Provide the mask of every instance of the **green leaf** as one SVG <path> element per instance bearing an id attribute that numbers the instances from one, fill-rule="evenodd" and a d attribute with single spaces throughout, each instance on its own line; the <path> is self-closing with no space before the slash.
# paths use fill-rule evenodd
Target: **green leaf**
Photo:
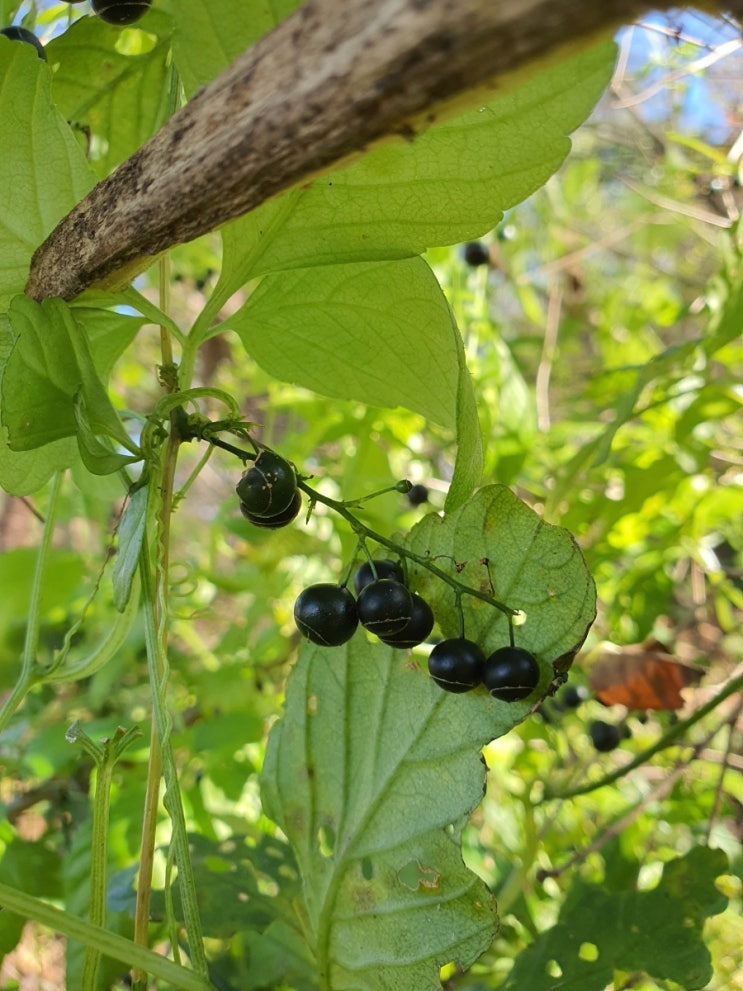
<path id="1" fill-rule="evenodd" d="M 30 895 L 54 898 L 61 895 L 60 870 L 60 858 L 58 853 L 52 850 L 43 842 L 29 842 L 15 837 L 5 848 L 0 861 L 0 882 L 21 887 Z M 3 911 L 0 914 L 0 959 L 14 948 L 21 936 L 26 921 L 9 912 Z"/>
<path id="2" fill-rule="evenodd" d="M 288 892 L 292 887 L 292 878 L 296 880 L 296 867 L 287 844 L 267 837 L 262 838 L 259 846 L 247 846 L 244 837 L 230 837 L 225 841 L 213 841 L 198 834 L 190 834 L 189 839 L 200 914 L 205 935 L 218 938 L 227 938 L 238 932 L 263 931 L 277 918 L 273 903 L 288 904 Z M 155 918 L 166 915 L 163 892 L 153 892 L 152 910 Z M 268 880 L 271 890 L 288 889 L 277 896 L 266 895 L 262 888 Z M 173 890 L 176 913 L 181 913 L 178 881 Z"/>
<path id="3" fill-rule="evenodd" d="M 571 148 L 567 135 L 586 119 L 610 79 L 616 55 L 615 45 L 609 41 L 542 71 L 484 107 L 427 130 L 410 142 L 381 146 L 351 166 L 268 203 L 223 229 L 224 274 L 216 293 L 225 298 L 255 274 L 305 266 L 400 258 L 422 253 L 429 247 L 460 242 L 480 235 L 496 226 L 504 210 L 525 199 L 555 172 Z"/>
<path id="4" fill-rule="evenodd" d="M 124 313 L 113 307 L 121 307 L 121 297 L 97 290 L 94 294 L 90 291 L 83 294 L 71 303 L 75 321 L 83 327 L 88 341 L 95 368 L 102 381 L 107 381 L 117 360 L 127 349 L 142 326 L 150 322 L 148 318 L 138 314 Z"/>
<path id="5" fill-rule="evenodd" d="M 294 849 L 303 883 L 301 912 L 323 989 L 378 989 L 407 991 L 439 988 L 438 967 L 453 960 L 467 967 L 491 942 L 496 926 L 494 906 L 485 885 L 462 865 L 459 835 L 466 819 L 483 797 L 484 767 L 479 753 L 483 745 L 509 730 L 524 712 L 476 692 L 460 697 L 442 692 L 428 676 L 401 653 L 357 634 L 345 647 L 326 649 L 304 644 L 288 681 L 284 716 L 271 730 L 261 782 L 264 811 L 279 824 Z"/>
<path id="6" fill-rule="evenodd" d="M 144 317 L 125 314 L 106 308 L 117 304 L 117 299 L 109 294 L 95 293 L 95 301 L 87 292 L 72 304 L 75 321 L 84 327 L 95 367 L 103 381 L 107 379 L 116 360 L 131 342 L 142 324 L 146 322 Z M 79 445 L 70 437 L 55 441 L 33 451 L 11 451 L 7 444 L 6 431 L 0 429 L 0 487 L 7 492 L 20 496 L 36 492 L 58 471 L 75 466 L 81 467 Z M 5 363 L 13 348 L 14 337 L 6 314 L 0 314 L 0 407 L 2 402 L 2 379 Z"/>
<path id="7" fill-rule="evenodd" d="M 519 955 L 500 991 L 516 991 L 523 988 L 538 987 L 544 991 L 557 991 L 568 987 L 573 991 L 602 991 L 612 980 L 615 970 L 645 972 L 658 981 L 671 980 L 691 991 L 705 987 L 712 976 L 711 958 L 702 937 L 705 918 L 723 912 L 728 901 L 715 886 L 715 879 L 727 870 L 727 858 L 722 850 L 696 846 L 685 856 L 666 863 L 659 884 L 651 891 L 609 890 L 603 885 L 590 885 L 578 877 L 573 883 L 556 925 L 541 935 Z M 554 960 L 562 972 L 559 978 L 549 979 L 548 967 Z"/>
<path id="8" fill-rule="evenodd" d="M 147 517 L 149 487 L 144 485 L 131 492 L 123 512 L 118 531 L 118 551 L 112 574 L 114 604 L 120 612 L 124 610 L 131 594 L 132 582 L 138 566 L 141 547 L 144 536 Z"/>
<path id="9" fill-rule="evenodd" d="M 492 484 L 481 489 L 469 502 L 444 517 L 428 514 L 412 530 L 405 541 L 407 548 L 427 558 L 448 575 L 512 608 L 524 611 L 526 621 L 515 629 L 516 643 L 532 652 L 538 660 L 547 663 L 575 653 L 584 640 L 596 612 L 596 588 L 576 541 L 566 529 L 546 523 L 505 486 Z M 484 601 L 465 595 L 462 600 L 466 636 L 479 644 L 488 653 L 509 642 L 507 617 Z M 445 637 L 459 636 L 459 615 L 451 587 L 418 564 L 409 566 L 409 584 L 429 602 Z"/>
<path id="10" fill-rule="evenodd" d="M 249 950 L 250 967 L 247 974 L 241 975 L 241 991 L 263 991 L 267 987 L 289 987 L 298 991 L 316 991 L 317 983 L 314 977 L 313 961 L 309 958 L 306 945 L 297 929 L 280 920 L 271 924 L 265 932 L 260 934 L 249 932 L 245 934 L 245 942 Z"/>
<path id="11" fill-rule="evenodd" d="M 141 22 L 142 31 L 130 31 L 134 51 L 124 50 L 121 28 L 107 24 L 98 17 L 81 17 L 47 46 L 49 61 L 60 64 L 53 81 L 54 99 L 62 114 L 76 126 L 90 132 L 97 139 L 92 149 L 94 163 L 99 175 L 105 176 L 144 143 L 166 119 L 169 71 L 168 66 L 172 21 L 163 13 L 154 9 L 148 13 L 146 22 Z M 142 40 L 155 42 L 148 50 L 142 50 Z"/>
<path id="12" fill-rule="evenodd" d="M 137 456 L 125 455 L 115 452 L 107 438 L 101 439 L 97 436 L 89 419 L 84 396 L 81 392 L 77 392 L 73 398 L 73 410 L 77 431 L 77 438 L 80 455 L 84 465 L 91 473 L 99 476 L 112 474 L 120 470 L 127 465 L 139 460 Z"/>
<path id="13" fill-rule="evenodd" d="M 0 37 L 0 143 L 7 196 L 0 197 L 0 310 L 6 310 L 12 296 L 24 290 L 33 252 L 61 219 L 92 188 L 94 177 L 67 123 L 51 101 L 51 73 L 48 65 L 38 58 L 31 46 L 16 43 Z"/>
<path id="14" fill-rule="evenodd" d="M 2 421 L 8 432 L 10 448 L 15 451 L 28 451 L 79 432 L 75 411 L 75 397 L 79 394 L 84 401 L 87 427 L 92 433 L 109 436 L 129 447 L 131 443 L 97 374 L 84 328 L 76 321 L 73 310 L 59 299 L 48 299 L 39 304 L 23 296 L 16 296 L 11 304 L 9 318 L 15 338 L 13 349 L 5 363 L 2 385 Z"/>
<path id="15" fill-rule="evenodd" d="M 248 353 L 272 376 L 332 397 L 357 400 L 373 406 L 394 408 L 401 405 L 446 427 L 456 426 L 461 342 L 454 330 L 448 304 L 429 267 L 419 258 L 400 262 L 340 265 L 320 269 L 303 269 L 266 277 L 244 307 L 227 323 L 238 333 Z"/>
<path id="16" fill-rule="evenodd" d="M 173 54 L 186 94 L 190 96 L 214 78 L 240 54 L 300 4 L 303 0 L 221 0 L 217 6 L 210 0 L 179 0 L 171 5 L 176 28 L 173 45 Z"/>

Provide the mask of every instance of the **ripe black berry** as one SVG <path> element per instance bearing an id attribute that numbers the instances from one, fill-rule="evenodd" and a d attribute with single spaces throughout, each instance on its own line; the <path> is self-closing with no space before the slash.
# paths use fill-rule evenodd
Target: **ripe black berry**
<path id="1" fill-rule="evenodd" d="M 415 592 L 412 597 L 413 602 L 410 620 L 400 632 L 387 636 L 379 637 L 383 642 L 396 648 L 403 649 L 415 646 L 423 642 L 430 634 L 434 624 L 434 616 L 430 606 L 422 597 Z"/>
<path id="2" fill-rule="evenodd" d="M 46 61 L 46 56 L 43 44 L 39 40 L 31 31 L 21 26 L 8 26 L 0 30 L 0 34 L 4 35 L 14 41 L 21 41 L 32 45 L 36 50 L 39 57 Z"/>
<path id="3" fill-rule="evenodd" d="M 616 726 L 600 720 L 594 720 L 589 727 L 589 734 L 594 747 L 598 752 L 609 752 L 615 749 L 620 743 L 622 734 Z"/>
<path id="4" fill-rule="evenodd" d="M 477 686 L 481 681 L 485 657 L 478 644 L 464 638 L 453 638 L 442 641 L 433 648 L 428 659 L 428 669 L 434 681 L 443 689 L 453 693 L 463 693 Z"/>
<path id="5" fill-rule="evenodd" d="M 417 483 L 408 491 L 407 496 L 409 503 L 413 506 L 417 506 L 425 503 L 428 501 L 429 491 L 427 487 L 421 483 Z"/>
<path id="6" fill-rule="evenodd" d="M 404 584 L 404 573 L 401 565 L 388 559 L 375 559 L 373 563 L 377 579 L 391 579 Z M 354 586 L 357 596 L 368 585 L 375 580 L 375 575 L 370 562 L 365 560 L 357 570 L 354 577 Z"/>
<path id="7" fill-rule="evenodd" d="M 258 455 L 253 465 L 244 473 L 235 488 L 245 511 L 256 517 L 274 517 L 288 509 L 295 500 L 297 493 L 297 482 L 295 469 L 291 463 L 272 451 L 262 450 Z"/>
<path id="8" fill-rule="evenodd" d="M 116 25 L 125 25 L 133 23 L 142 17 L 152 5 L 152 0 L 91 0 L 93 10 L 100 18 L 108 23 Z"/>
<path id="9" fill-rule="evenodd" d="M 359 620 L 366 629 L 380 636 L 390 636 L 402 631 L 411 620 L 413 603 L 412 595 L 402 583 L 393 579 L 387 578 L 373 581 L 364 587 L 358 597 L 357 607 Z"/>
<path id="10" fill-rule="evenodd" d="M 488 248 L 483 242 L 477 241 L 469 242 L 464 246 L 464 258 L 466 263 L 473 267 L 489 264 L 490 256 Z"/>
<path id="11" fill-rule="evenodd" d="M 585 686 L 567 686 L 558 695 L 557 700 L 562 706 L 569 709 L 579 707 L 588 697 L 588 691 Z"/>
<path id="12" fill-rule="evenodd" d="M 294 619 L 299 630 L 309 641 L 322 646 L 338 646 L 350 640 L 358 625 L 358 616 L 354 597 L 348 589 L 331 583 L 321 583 L 310 586 L 302 591 L 295 602 L 294 611 Z"/>
<path id="13" fill-rule="evenodd" d="M 289 507 L 282 512 L 272 516 L 258 516 L 249 512 L 241 500 L 240 507 L 243 516 L 252 524 L 258 527 L 266 529 L 279 529 L 291 523 L 297 516 L 301 508 L 302 502 L 301 493 L 297 491 L 292 502 Z"/>
<path id="14" fill-rule="evenodd" d="M 482 681 L 492 696 L 508 702 L 524 699 L 531 693 L 538 683 L 540 675 L 539 667 L 533 655 L 525 649 L 508 645 L 498 649 L 488 657 L 485 663 Z"/>

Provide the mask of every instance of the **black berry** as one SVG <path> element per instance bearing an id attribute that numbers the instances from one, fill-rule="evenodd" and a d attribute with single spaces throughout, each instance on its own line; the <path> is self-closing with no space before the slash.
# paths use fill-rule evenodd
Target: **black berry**
<path id="1" fill-rule="evenodd" d="M 583 686 L 567 686 L 558 694 L 558 700 L 561 705 L 566 708 L 576 708 L 588 698 L 588 690 Z"/>
<path id="2" fill-rule="evenodd" d="M 477 686 L 481 682 L 485 657 L 478 644 L 464 638 L 453 638 L 442 641 L 433 648 L 428 659 L 428 668 L 432 678 L 443 689 L 453 693 L 463 693 Z"/>
<path id="3" fill-rule="evenodd" d="M 32 45 L 36 50 L 39 57 L 46 61 L 46 56 L 43 44 L 39 40 L 31 31 L 21 26 L 8 26 L 0 30 L 0 34 L 4 35 L 14 41 L 21 41 Z"/>
<path id="4" fill-rule="evenodd" d="M 526 698 L 538 684 L 540 675 L 539 667 L 533 655 L 527 650 L 509 645 L 498 649 L 488 657 L 485 663 L 482 680 L 491 695 L 501 700 L 509 702 Z"/>
<path id="5" fill-rule="evenodd" d="M 370 562 L 366 561 L 360 565 L 354 576 L 354 586 L 357 596 L 368 585 L 376 579 L 391 579 L 404 584 L 404 573 L 401 565 L 388 559 L 373 560 L 376 578 Z"/>
<path id="6" fill-rule="evenodd" d="M 100 18 L 108 23 L 116 25 L 128 25 L 140 19 L 152 5 L 152 0 L 91 0 L 93 10 Z"/>
<path id="7" fill-rule="evenodd" d="M 379 637 L 383 642 L 394 647 L 401 649 L 412 647 L 422 643 L 430 634 L 434 624 L 434 616 L 430 606 L 418 593 L 413 593 L 412 600 L 412 608 L 410 620 L 400 632 L 387 636 Z"/>
<path id="8" fill-rule="evenodd" d="M 483 242 L 476 241 L 465 243 L 463 255 L 465 262 L 472 267 L 476 267 L 489 264 L 490 256 L 488 248 Z"/>
<path id="9" fill-rule="evenodd" d="M 298 491 L 296 473 L 292 464 L 276 453 L 268 450 L 262 450 L 251 467 L 245 471 L 237 485 L 236 490 L 245 511 L 256 517 L 274 517 L 288 509 L 294 502 Z"/>
<path id="10" fill-rule="evenodd" d="M 354 597 L 348 589 L 331 583 L 321 583 L 310 586 L 302 591 L 295 602 L 294 617 L 296 624 L 302 635 L 312 642 L 322 646 L 338 646 L 348 641 L 353 635 L 358 625 L 358 616 Z"/>
<path id="11" fill-rule="evenodd" d="M 622 735 L 618 727 L 600 720 L 594 720 L 589 727 L 589 734 L 594 747 L 598 752 L 609 752 L 615 749 L 621 741 Z"/>
<path id="12" fill-rule="evenodd" d="M 287 509 L 282 512 L 272 516 L 258 516 L 249 512 L 245 504 L 241 500 L 240 508 L 243 515 L 249 522 L 258 527 L 266 529 L 279 529 L 291 523 L 297 516 L 301 508 L 302 502 L 301 493 L 297 491 L 292 502 Z"/>
<path id="13" fill-rule="evenodd" d="M 367 630 L 380 636 L 390 636 L 402 631 L 411 620 L 413 604 L 412 595 L 402 583 L 390 578 L 383 578 L 371 582 L 363 588 L 359 595 L 357 605 L 359 621 Z"/>
<path id="14" fill-rule="evenodd" d="M 420 483 L 418 483 L 413 485 L 407 494 L 408 500 L 412 506 L 417 506 L 425 503 L 428 501 L 429 491 L 427 487 Z"/>

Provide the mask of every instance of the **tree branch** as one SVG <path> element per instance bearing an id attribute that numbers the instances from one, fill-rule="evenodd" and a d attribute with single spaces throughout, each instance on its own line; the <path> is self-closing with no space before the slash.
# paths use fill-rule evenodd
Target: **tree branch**
<path id="1" fill-rule="evenodd" d="M 383 140 L 409 140 L 432 123 L 487 101 L 515 81 L 520 73 L 584 48 L 647 10 L 675 6 L 671 1 L 605 0 L 594 4 L 575 0 L 375 0 L 306 0 L 305 4 L 241 56 L 68 214 L 35 253 L 25 292 L 36 300 L 53 295 L 71 299 L 92 284 L 126 283 L 161 251 L 199 236 L 252 209 L 289 188 L 345 163 Z M 743 9 L 743 0 L 731 0 L 725 7 Z"/>

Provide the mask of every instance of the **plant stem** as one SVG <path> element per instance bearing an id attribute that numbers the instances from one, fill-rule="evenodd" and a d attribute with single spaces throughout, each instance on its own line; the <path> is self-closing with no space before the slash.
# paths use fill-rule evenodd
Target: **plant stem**
<path id="1" fill-rule="evenodd" d="M 40 603 L 44 574 L 51 546 L 55 523 L 56 510 L 63 477 L 62 473 L 56 472 L 52 479 L 41 542 L 38 550 L 30 592 L 23 652 L 20 673 L 12 689 L 0 709 L 0 733 L 5 729 L 16 711 L 23 701 L 34 680 L 34 670 L 37 660 L 40 620 Z"/>
<path id="2" fill-rule="evenodd" d="M 119 935 L 81 920 L 54 906 L 5 884 L 0 883 L 0 906 L 27 919 L 33 920 L 86 946 L 96 945 L 102 954 L 149 973 L 179 991 L 214 991 L 213 986 L 205 977 L 179 966 L 166 958 Z"/>
<path id="3" fill-rule="evenodd" d="M 110 792 L 115 764 L 125 748 L 139 733 L 138 729 L 127 731 L 119 728 L 111 739 L 104 740 L 102 748 L 95 744 L 76 722 L 66 735 L 68 741 L 80 743 L 96 764 L 96 782 L 93 806 L 93 825 L 91 843 L 91 859 L 89 921 L 94 926 L 105 927 L 106 919 L 107 853 L 110 800 Z M 83 988 L 95 988 L 97 984 L 97 975 L 101 957 L 101 951 L 98 945 L 89 943 L 85 949 L 81 981 Z"/>
<path id="4" fill-rule="evenodd" d="M 141 846 L 141 863 L 147 870 L 140 870 L 135 916 L 137 940 L 146 942 L 160 779 L 165 779 L 164 805 L 171 821 L 172 837 L 179 873 L 185 926 L 193 968 L 206 979 L 208 972 L 190 857 L 187 832 L 176 767 L 170 738 L 171 722 L 167 704 L 168 664 L 170 524 L 173 506 L 174 482 L 179 447 L 183 439 L 179 431 L 179 403 L 170 408 L 170 429 L 160 464 L 153 468 L 153 491 L 157 492 L 156 530 L 154 543 L 146 528 L 140 556 L 146 646 L 153 712 L 152 738 Z M 174 399 L 179 387 L 178 370 L 173 363 L 169 338 L 164 327 L 161 374 L 163 384 Z M 147 974 L 138 970 L 133 976 L 133 991 L 146 991 Z M 150 557 L 154 546 L 154 566 Z"/>
<path id="5" fill-rule="evenodd" d="M 148 945 L 151 888 L 154 863 L 154 854 L 159 798 L 159 790 L 162 773 L 162 764 L 159 739 L 153 718 L 150 734 L 150 746 L 140 846 L 139 871 L 134 921 L 134 942 L 142 946 Z M 146 991 L 147 983 L 147 975 L 140 972 L 133 972 L 132 981 L 134 991 L 140 988 Z"/>

